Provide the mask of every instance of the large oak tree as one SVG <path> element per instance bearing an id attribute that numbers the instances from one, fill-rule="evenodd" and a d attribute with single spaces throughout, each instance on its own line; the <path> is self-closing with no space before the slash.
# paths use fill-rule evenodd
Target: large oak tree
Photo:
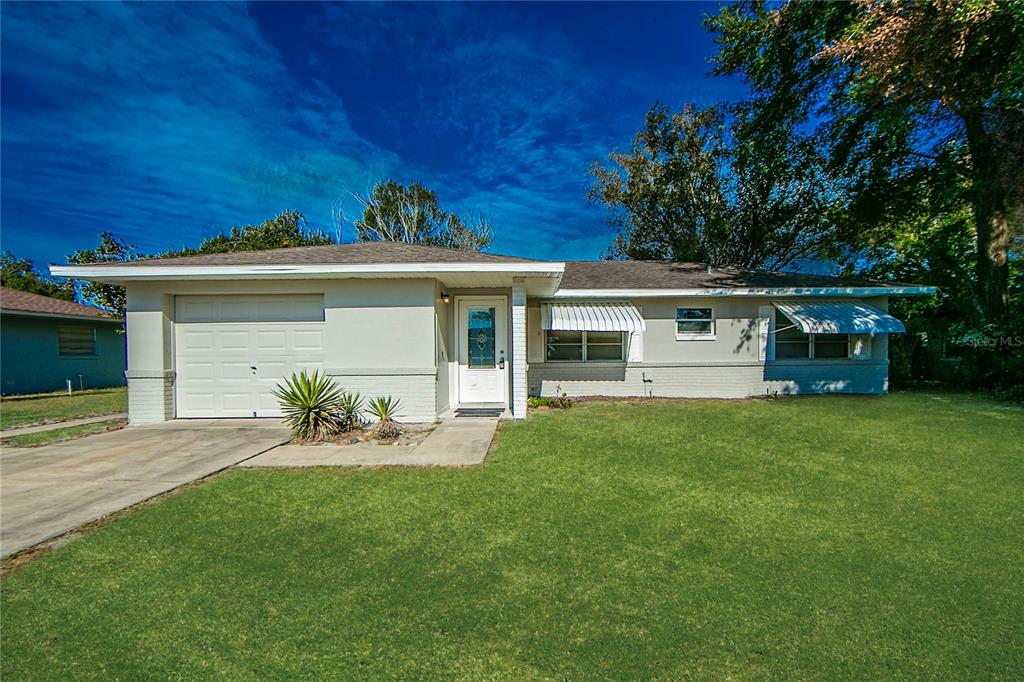
<path id="1" fill-rule="evenodd" d="M 911 195 L 921 187 L 953 172 L 963 174 L 975 232 L 974 272 L 977 308 L 983 319 L 998 320 L 1007 312 L 1011 237 L 1022 232 L 1024 208 L 1024 1 L 968 0 L 900 1 L 860 0 L 854 3 L 750 2 L 726 5 L 708 23 L 720 47 L 714 63 L 719 74 L 741 74 L 751 89 L 752 124 L 755 130 L 802 127 L 810 130 L 848 194 L 847 226 L 876 237 L 889 226 L 906 227 L 908 215 L 920 205 Z"/>

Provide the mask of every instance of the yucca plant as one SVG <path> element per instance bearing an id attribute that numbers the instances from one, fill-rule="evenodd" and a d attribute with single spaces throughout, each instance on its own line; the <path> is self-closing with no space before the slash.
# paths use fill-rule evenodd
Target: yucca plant
<path id="1" fill-rule="evenodd" d="M 401 428 L 395 420 L 400 401 L 389 396 L 379 396 L 370 400 L 368 404 L 368 411 L 377 419 L 377 423 L 374 427 L 374 435 L 380 439 L 396 439 L 401 433 Z"/>
<path id="2" fill-rule="evenodd" d="M 339 404 L 342 393 L 331 378 L 316 371 L 310 376 L 304 370 L 286 379 L 284 385 L 278 385 L 274 393 L 282 407 L 286 423 L 291 427 L 295 436 L 302 441 L 321 441 L 339 433 L 339 422 L 334 413 Z"/>
<path id="3" fill-rule="evenodd" d="M 362 426 L 364 422 L 362 414 L 364 407 L 363 400 L 359 393 L 351 392 L 343 392 L 340 397 L 337 409 L 337 415 L 339 423 L 339 427 L 342 432 L 350 432 Z"/>

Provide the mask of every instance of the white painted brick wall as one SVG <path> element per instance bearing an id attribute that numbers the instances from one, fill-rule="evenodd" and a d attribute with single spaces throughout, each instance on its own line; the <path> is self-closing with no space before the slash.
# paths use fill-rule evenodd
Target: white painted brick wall
<path id="1" fill-rule="evenodd" d="M 749 363 L 692 365 L 670 364 L 588 366 L 584 364 L 566 364 L 544 363 L 530 365 L 528 385 L 532 395 L 555 396 L 564 393 L 570 396 L 741 398 L 771 394 L 806 394 L 836 392 L 877 394 L 887 392 L 887 363 L 867 362 L 820 362 L 780 365 Z"/>
<path id="2" fill-rule="evenodd" d="M 133 424 L 141 424 L 158 422 L 174 419 L 175 415 L 175 402 L 173 376 L 161 376 L 133 377 L 129 375 L 127 380 L 129 404 L 129 421 Z"/>
<path id="3" fill-rule="evenodd" d="M 437 416 L 436 393 L 436 374 L 397 374 L 349 375 L 332 373 L 331 375 L 340 387 L 347 391 L 360 393 L 365 400 L 378 396 L 391 396 L 400 400 L 398 415 L 398 421 L 411 422 L 434 422 Z"/>

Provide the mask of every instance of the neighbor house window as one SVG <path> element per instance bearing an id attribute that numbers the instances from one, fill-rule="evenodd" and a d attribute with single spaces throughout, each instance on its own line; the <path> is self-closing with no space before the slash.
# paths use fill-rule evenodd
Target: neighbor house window
<path id="1" fill-rule="evenodd" d="M 547 361 L 604 362 L 622 361 L 624 357 L 624 334 L 619 332 L 547 331 L 545 341 L 545 357 Z"/>
<path id="2" fill-rule="evenodd" d="M 677 339 L 709 339 L 714 337 L 715 327 L 712 308 L 676 308 L 676 333 Z"/>
<path id="3" fill-rule="evenodd" d="M 59 326 L 58 331 L 58 345 L 59 355 L 63 357 L 84 356 L 96 356 L 96 344 L 95 329 L 90 327 L 66 326 Z"/>
<path id="4" fill-rule="evenodd" d="M 776 312 L 775 359 L 846 359 L 849 355 L 849 336 L 845 334 L 807 334 L 801 331 L 791 320 L 781 313 Z"/>

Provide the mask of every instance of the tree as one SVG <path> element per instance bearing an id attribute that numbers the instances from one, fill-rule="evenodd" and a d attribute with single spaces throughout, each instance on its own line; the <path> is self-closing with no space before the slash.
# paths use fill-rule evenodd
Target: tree
<path id="1" fill-rule="evenodd" d="M 606 255 L 613 258 L 624 258 L 706 262 L 712 265 L 780 269 L 805 258 L 831 256 L 839 240 L 835 204 L 836 190 L 830 187 L 814 144 L 795 137 L 789 129 L 775 130 L 771 136 L 755 135 L 745 108 L 687 107 L 676 113 L 659 104 L 650 110 L 628 153 L 611 155 L 612 166 L 593 165 L 594 182 L 589 198 L 606 206 L 619 234 Z"/>
<path id="2" fill-rule="evenodd" d="M 82 265 L 116 261 L 129 262 L 140 258 L 135 246 L 129 244 L 110 232 L 102 232 L 99 237 L 99 245 L 94 249 L 80 250 L 68 255 L 68 263 Z M 125 288 L 117 285 L 91 281 L 75 280 L 73 284 L 79 299 L 113 312 L 121 318 L 125 317 L 126 301 Z"/>
<path id="3" fill-rule="evenodd" d="M 393 241 L 424 244 L 477 252 L 488 246 L 492 242 L 490 217 L 483 215 L 473 216 L 467 223 L 455 213 L 442 210 L 436 194 L 417 181 L 407 186 L 389 180 L 377 184 L 368 196 L 351 193 L 362 209 L 362 216 L 355 223 L 357 241 Z"/>
<path id="4" fill-rule="evenodd" d="M 150 257 L 168 257 L 240 251 L 261 250 L 290 247 L 327 245 L 335 243 L 331 237 L 321 231 L 314 231 L 307 229 L 304 215 L 295 211 L 285 211 L 261 224 L 233 227 L 227 232 L 205 239 L 198 248 L 187 247 L 162 253 L 155 256 L 142 256 L 136 248 L 110 232 L 101 233 L 99 246 L 95 249 L 81 250 L 68 256 L 68 262 L 74 264 L 86 264 L 116 261 L 128 262 Z M 73 285 L 77 291 L 80 298 L 124 316 L 126 300 L 124 287 L 97 282 L 75 281 Z"/>
<path id="5" fill-rule="evenodd" d="M 29 259 L 18 259 L 9 251 L 5 251 L 0 258 L 2 269 L 0 273 L 0 286 L 70 301 L 74 301 L 74 292 L 72 287 L 64 283 L 57 282 L 44 275 L 41 275 L 35 271 L 33 262 Z"/>
<path id="6" fill-rule="evenodd" d="M 975 237 L 974 272 L 977 308 L 983 319 L 998 320 L 1007 312 L 1011 234 L 1021 234 L 1024 211 L 1024 8 L 1023 0 L 936 0 L 932 2 L 891 2 L 860 0 L 855 3 L 787 3 L 769 9 L 762 1 L 728 5 L 708 21 L 720 49 L 715 61 L 718 74 L 742 74 L 752 92 L 752 119 L 757 130 L 770 130 L 779 125 L 811 127 L 830 163 L 830 169 L 849 192 L 849 224 L 873 230 L 881 224 L 899 225 L 918 204 L 907 200 L 912 187 L 930 173 L 945 175 L 952 169 L 961 169 L 970 186 L 965 198 L 970 206 Z"/>
<path id="7" fill-rule="evenodd" d="M 329 235 L 320 230 L 310 230 L 302 213 L 295 211 L 284 211 L 275 217 L 257 225 L 248 225 L 240 227 L 233 227 L 227 232 L 205 239 L 198 248 L 185 247 L 179 250 L 163 253 L 163 257 L 173 256 L 260 250 L 306 246 L 317 246 L 334 244 L 335 240 Z"/>

